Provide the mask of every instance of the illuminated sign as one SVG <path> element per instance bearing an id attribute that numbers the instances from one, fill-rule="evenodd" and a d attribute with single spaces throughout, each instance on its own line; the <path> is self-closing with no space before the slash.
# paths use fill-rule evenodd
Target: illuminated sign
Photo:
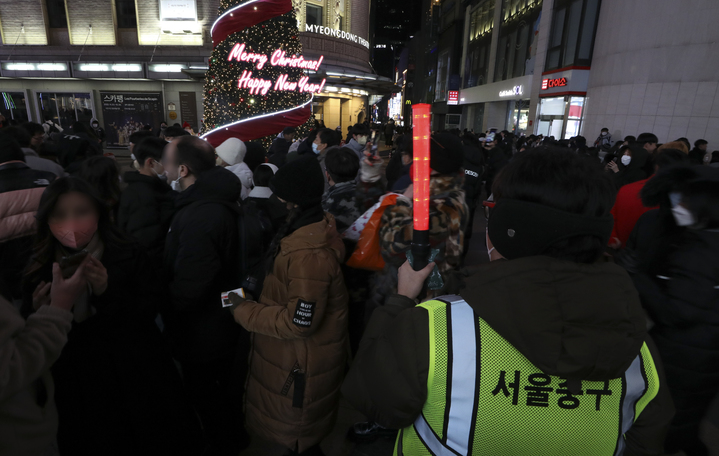
<path id="1" fill-rule="evenodd" d="M 556 79 L 544 79 L 542 82 L 542 90 L 547 90 L 553 88 L 560 87 L 564 87 L 568 85 L 568 81 L 567 78 L 558 78 Z"/>
<path id="2" fill-rule="evenodd" d="M 448 99 L 447 104 L 450 105 L 458 105 L 459 103 L 459 91 L 448 91 Z"/>
<path id="3" fill-rule="evenodd" d="M 369 42 L 366 40 L 356 35 L 339 30 L 317 25 L 306 24 L 305 28 L 305 32 L 320 34 L 330 36 L 347 40 L 361 45 L 369 49 Z"/>
<path id="4" fill-rule="evenodd" d="M 246 46 L 244 43 L 237 43 L 230 52 L 227 59 L 229 61 L 236 60 L 239 62 L 250 62 L 255 63 L 258 70 L 261 70 L 269 60 L 272 66 L 290 67 L 295 68 L 308 69 L 316 71 L 318 70 L 325 56 L 320 56 L 319 60 L 306 60 L 301 56 L 297 56 L 287 57 L 285 51 L 278 49 L 274 51 L 271 58 L 264 54 L 258 54 L 250 52 L 245 52 Z"/>
<path id="5" fill-rule="evenodd" d="M 272 66 L 318 70 L 324 58 L 320 56 L 319 60 L 305 60 L 303 56 L 295 56 L 287 57 L 285 51 L 278 49 L 273 52 L 271 56 L 246 51 L 246 44 L 237 42 L 228 55 L 227 61 L 233 61 L 252 63 L 257 70 L 262 70 L 268 62 Z M 261 94 L 266 95 L 271 89 L 277 91 L 297 91 L 303 93 L 321 93 L 326 83 L 326 78 L 319 83 L 309 83 L 309 77 L 303 76 L 298 82 L 288 81 L 289 74 L 281 74 L 276 81 L 253 77 L 253 71 L 244 70 L 238 81 L 238 89 L 249 89 L 251 95 Z"/>
<path id="6" fill-rule="evenodd" d="M 523 86 L 519 85 L 521 86 L 516 86 L 511 89 L 502 91 L 499 94 L 500 97 L 510 97 L 519 96 L 523 95 Z"/>
<path id="7" fill-rule="evenodd" d="M 194 0 L 160 0 L 160 21 L 197 21 L 196 1 Z"/>

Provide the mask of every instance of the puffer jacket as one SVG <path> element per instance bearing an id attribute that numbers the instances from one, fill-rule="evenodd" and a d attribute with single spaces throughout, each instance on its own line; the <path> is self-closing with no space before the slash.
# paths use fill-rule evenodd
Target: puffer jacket
<path id="1" fill-rule="evenodd" d="M 221 292 L 235 289 L 240 286 L 239 273 L 237 220 L 239 211 L 237 204 L 241 191 L 241 182 L 233 173 L 222 167 L 215 167 L 199 175 L 195 183 L 175 198 L 176 213 L 166 237 L 164 259 L 165 280 L 168 282 L 170 305 L 160 310 L 165 323 L 165 331 L 172 344 L 174 357 L 180 361 L 219 359 L 234 352 L 241 329 L 234 322 L 231 316 L 220 304 Z"/>
<path id="2" fill-rule="evenodd" d="M 58 425 L 57 411 L 54 399 L 54 387 L 49 368 L 59 357 L 63 347 L 66 343 L 73 316 L 71 312 L 50 306 L 43 306 L 26 320 L 22 318 L 19 312 L 8 302 L 0 298 L 0 319 L 3 323 L 0 327 L 0 370 L 3 374 L 0 379 L 0 454 L 6 455 L 29 456 L 45 454 L 54 440 Z"/>
<path id="3" fill-rule="evenodd" d="M 265 438 L 301 452 L 317 444 L 330 433 L 335 423 L 348 350 L 348 294 L 340 268 L 340 262 L 344 255 L 344 246 L 336 231 L 334 219 L 328 215 L 324 220 L 302 227 L 281 241 L 281 250 L 275 260 L 272 273 L 267 276 L 259 302 L 247 301 L 238 306 L 234 312 L 235 320 L 253 334 L 253 348 L 246 394 L 246 423 L 252 431 Z"/>
<path id="4" fill-rule="evenodd" d="M 56 177 L 53 173 L 31 169 L 24 163 L 19 161 L 0 165 L 0 242 L 4 242 L 33 234 L 35 230 L 35 214 L 38 208 L 41 197 L 45 189 Z"/>
<path id="5" fill-rule="evenodd" d="M 31 169 L 25 163 L 18 161 L 0 165 L 0 259 L 0 294 L 9 299 L 19 299 L 21 295 L 20 283 L 22 270 L 28 262 L 31 248 L 32 237 L 36 229 L 35 215 L 39 205 L 41 197 L 45 189 L 56 177 L 53 173 Z"/>
<path id="6" fill-rule="evenodd" d="M 128 185 L 121 195 L 118 213 L 118 227 L 126 233 L 135 238 L 142 246 L 146 248 L 151 258 L 162 258 L 166 235 L 175 211 L 174 202 L 177 192 L 172 191 L 169 185 L 158 178 L 143 175 L 137 172 L 129 172 L 124 175 L 124 182 Z"/>

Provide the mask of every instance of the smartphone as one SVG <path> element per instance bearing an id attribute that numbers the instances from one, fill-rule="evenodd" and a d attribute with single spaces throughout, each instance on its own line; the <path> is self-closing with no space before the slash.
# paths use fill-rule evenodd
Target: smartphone
<path id="1" fill-rule="evenodd" d="M 614 158 L 613 160 L 612 158 L 612 162 L 616 163 L 614 164 L 618 163 L 619 159 L 618 158 Z"/>
<path id="2" fill-rule="evenodd" d="M 86 249 L 81 251 L 74 254 L 62 257 L 59 264 L 62 269 L 75 266 L 79 266 L 82 262 L 87 256 L 89 252 Z"/>

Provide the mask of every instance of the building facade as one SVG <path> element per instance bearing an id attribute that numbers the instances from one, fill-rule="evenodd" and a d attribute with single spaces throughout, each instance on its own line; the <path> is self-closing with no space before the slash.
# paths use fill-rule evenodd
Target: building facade
<path id="1" fill-rule="evenodd" d="M 662 143 L 686 136 L 692 142 L 698 139 L 708 140 L 712 149 L 719 149 L 719 64 L 718 55 L 719 29 L 715 26 L 719 15 L 719 3 L 714 0 L 698 0 L 690 2 L 635 0 L 628 2 L 617 0 L 603 0 L 594 50 L 593 68 L 588 83 L 588 106 L 584 130 L 587 137 L 594 137 L 604 127 L 608 128 L 615 138 L 647 132 L 654 132 Z"/>
<path id="2" fill-rule="evenodd" d="M 461 72 L 462 77 L 458 103 L 462 108 L 461 127 L 479 132 L 491 129 L 506 130 L 519 134 L 541 134 L 562 140 L 580 134 L 584 118 L 589 76 L 591 69 L 594 40 L 601 0 L 475 0 L 466 4 Z"/>
<path id="3" fill-rule="evenodd" d="M 6 118 L 41 122 L 48 116 L 66 128 L 76 121 L 88 122 L 96 117 L 107 130 L 118 129 L 117 118 L 119 109 L 132 119 L 131 125 L 147 122 L 190 123 L 196 131 L 201 128 L 203 81 L 212 47 L 211 28 L 217 17 L 219 0 L 34 0 L 0 3 L 0 33 L 4 56 L 0 58 L 0 87 L 4 100 L 0 105 L 0 111 Z M 325 90 L 315 100 L 313 107 L 315 115 L 330 127 L 341 126 L 345 128 L 367 114 L 368 95 L 390 93 L 396 88 L 392 82 L 373 73 L 369 60 L 369 0 L 293 0 L 305 56 L 324 55 L 324 63 L 319 71 L 310 75 L 313 80 L 327 79 Z M 128 135 L 117 133 L 124 139 Z"/>

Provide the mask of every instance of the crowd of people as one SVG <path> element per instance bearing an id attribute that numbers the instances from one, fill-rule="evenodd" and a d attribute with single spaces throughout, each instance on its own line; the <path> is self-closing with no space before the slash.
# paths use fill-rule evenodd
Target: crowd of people
<path id="1" fill-rule="evenodd" d="M 29 123 L 0 129 L 0 455 L 238 455 L 255 436 L 283 445 L 290 455 L 323 455 L 320 444 L 335 426 L 341 396 L 368 417 L 350 429 L 351 439 L 363 442 L 384 433 L 398 434 L 395 454 L 623 454 L 656 455 L 683 450 L 688 456 L 709 454 L 699 438 L 699 423 L 719 388 L 719 155 L 707 153 L 707 141 L 679 139 L 662 145 L 651 132 L 614 142 L 605 128 L 591 148 L 582 136 L 565 140 L 500 132 L 443 131 L 431 134 L 429 236 L 432 253 L 430 266 L 416 272 L 407 260 L 413 237 L 413 133 L 393 125 L 356 124 L 347 134 L 318 125 L 307 134 L 285 127 L 266 151 L 261 143 L 232 137 L 216 147 L 178 125 L 146 128 L 129 135 L 133 171 L 123 173 L 114 156 L 103 153 L 97 122 L 61 131 L 50 119 L 44 124 Z M 486 241 L 488 260 L 469 279 L 465 262 L 476 218 L 488 215 Z M 380 137 L 392 149 L 387 161 L 377 154 Z"/>

